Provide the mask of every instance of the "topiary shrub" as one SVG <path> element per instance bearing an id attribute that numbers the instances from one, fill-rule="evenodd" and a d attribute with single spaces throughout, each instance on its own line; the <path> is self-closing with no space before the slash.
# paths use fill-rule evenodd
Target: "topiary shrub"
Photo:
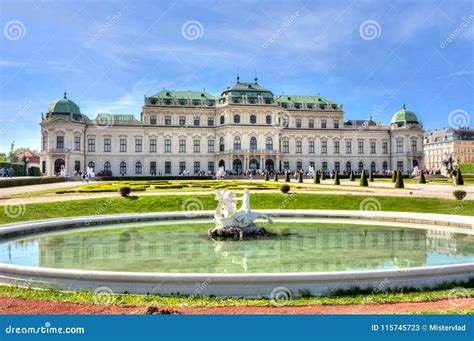
<path id="1" fill-rule="evenodd" d="M 397 171 L 393 171 L 392 174 L 392 179 L 391 177 L 392 183 L 396 183 L 397 173 Z"/>
<path id="2" fill-rule="evenodd" d="M 265 172 L 265 181 L 269 181 L 269 176 L 268 172 Z"/>
<path id="3" fill-rule="evenodd" d="M 369 178 L 369 182 L 374 182 L 374 178 L 373 173 L 374 172 L 370 171 Z"/>
<path id="4" fill-rule="evenodd" d="M 463 200 L 466 196 L 467 195 L 465 191 L 463 190 L 454 190 L 453 192 L 453 196 L 458 200 Z"/>
<path id="5" fill-rule="evenodd" d="M 132 190 L 131 189 L 129 186 L 123 186 L 119 188 L 118 191 L 122 197 L 128 197 L 130 194 Z"/>
<path id="6" fill-rule="evenodd" d="M 460 169 L 457 170 L 456 179 L 456 185 L 464 185 L 464 181 L 462 176 L 461 171 Z"/>
<path id="7" fill-rule="evenodd" d="M 303 183 L 303 176 L 302 172 L 299 172 L 298 175 L 298 183 Z"/>
<path id="8" fill-rule="evenodd" d="M 351 181 L 355 181 L 355 179 L 353 171 L 351 170 L 349 174 L 349 180 Z"/>
<path id="9" fill-rule="evenodd" d="M 319 171 L 315 171 L 317 172 L 314 175 L 313 180 L 314 184 L 320 184 L 320 176 Z"/>
<path id="10" fill-rule="evenodd" d="M 321 180 L 326 180 L 326 175 L 324 171 L 322 172 L 321 173 Z"/>
<path id="11" fill-rule="evenodd" d="M 288 171 L 286 171 L 285 174 L 285 182 L 290 182 L 290 175 Z"/>
<path id="12" fill-rule="evenodd" d="M 278 179 L 278 175 L 276 172 L 274 176 L 274 181 L 277 182 L 278 182 L 279 178 Z"/>
<path id="13" fill-rule="evenodd" d="M 422 184 L 426 184 L 426 181 L 423 171 L 420 173 L 419 183 Z"/>
<path id="14" fill-rule="evenodd" d="M 400 170 L 399 169 L 396 173 L 396 177 L 395 188 L 404 188 L 404 183 L 402 174 Z"/>
<path id="15" fill-rule="evenodd" d="M 280 188 L 279 188 L 281 192 L 285 194 L 289 192 L 290 190 L 290 186 L 286 184 L 284 184 L 280 185 Z"/>
<path id="16" fill-rule="evenodd" d="M 339 172 L 336 171 L 334 178 L 334 185 L 340 185 Z"/>
<path id="17" fill-rule="evenodd" d="M 367 176 L 365 170 L 362 170 L 361 176 L 360 179 L 360 186 L 365 187 L 369 186 Z"/>

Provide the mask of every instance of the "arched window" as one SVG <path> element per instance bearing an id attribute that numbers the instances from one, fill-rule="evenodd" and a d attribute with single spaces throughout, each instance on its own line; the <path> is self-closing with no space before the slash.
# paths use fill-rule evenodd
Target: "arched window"
<path id="1" fill-rule="evenodd" d="M 346 165 L 346 172 L 349 173 L 351 172 L 351 162 L 347 162 Z"/>
<path id="2" fill-rule="evenodd" d="M 251 115 L 250 118 L 250 122 L 251 124 L 255 124 L 256 122 L 256 115 Z"/>
<path id="3" fill-rule="evenodd" d="M 225 120 L 224 115 L 220 116 L 220 124 L 224 124 Z"/>
<path id="4" fill-rule="evenodd" d="M 95 172 L 95 163 L 91 161 L 88 163 L 88 168 L 89 168 L 93 171 L 91 172 Z"/>
<path id="5" fill-rule="evenodd" d="M 110 162 L 105 162 L 104 165 L 104 171 L 106 172 L 110 172 L 111 170 L 111 166 Z"/>
<path id="6" fill-rule="evenodd" d="M 125 175 L 127 171 L 126 167 L 126 163 L 125 162 L 121 162 L 120 165 L 120 173 L 121 175 Z"/>
<path id="7" fill-rule="evenodd" d="M 250 150 L 252 151 L 256 151 L 257 149 L 257 141 L 256 137 L 251 137 L 250 142 Z"/>
<path id="8" fill-rule="evenodd" d="M 224 151 L 224 139 L 222 136 L 219 141 L 219 151 L 222 152 Z"/>
<path id="9" fill-rule="evenodd" d="M 235 124 L 241 123 L 240 122 L 240 115 L 234 115 L 234 116 L 233 120 Z"/>
<path id="10" fill-rule="evenodd" d="M 374 173 L 376 172 L 376 163 L 375 162 L 371 162 L 371 172 Z"/>
<path id="11" fill-rule="evenodd" d="M 238 136 L 234 138 L 234 151 L 240 151 L 241 149 L 241 143 L 240 136 L 239 138 Z"/>
<path id="12" fill-rule="evenodd" d="M 266 118 L 266 124 L 272 124 L 272 116 L 271 115 L 267 115 Z"/>
<path id="13" fill-rule="evenodd" d="M 266 142 L 266 150 L 268 151 L 272 151 L 273 149 L 273 142 L 271 137 L 267 137 Z"/>
<path id="14" fill-rule="evenodd" d="M 135 168 L 135 173 L 138 174 L 142 174 L 142 163 L 138 161 L 137 163 L 136 161 Z"/>
<path id="15" fill-rule="evenodd" d="M 361 160 L 358 165 L 359 173 L 361 173 L 362 169 L 363 171 L 364 165 L 362 161 Z"/>

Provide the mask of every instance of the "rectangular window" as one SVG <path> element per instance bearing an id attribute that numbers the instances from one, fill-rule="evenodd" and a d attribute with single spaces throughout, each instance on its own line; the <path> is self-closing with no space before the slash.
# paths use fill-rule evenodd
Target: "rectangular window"
<path id="1" fill-rule="evenodd" d="M 152 153 L 156 153 L 157 151 L 157 140 L 155 139 L 150 139 L 150 152 Z"/>
<path id="2" fill-rule="evenodd" d="M 403 140 L 397 140 L 396 143 L 396 149 L 397 153 L 402 153 L 403 151 Z"/>
<path id="3" fill-rule="evenodd" d="M 193 149 L 194 153 L 200 153 L 200 140 L 194 140 L 193 143 Z"/>
<path id="4" fill-rule="evenodd" d="M 327 154 L 327 141 L 321 141 L 321 153 L 323 154 Z"/>
<path id="5" fill-rule="evenodd" d="M 165 116 L 165 125 L 170 126 L 171 124 L 171 116 Z"/>
<path id="6" fill-rule="evenodd" d="M 184 126 L 186 125 L 186 121 L 185 116 L 180 116 L 179 119 L 179 124 L 180 126 Z"/>
<path id="7" fill-rule="evenodd" d="M 414 138 L 411 142 L 412 142 L 411 148 L 412 146 L 412 152 L 417 152 L 417 142 Z"/>
<path id="8" fill-rule="evenodd" d="M 165 164 L 165 174 L 171 174 L 171 163 L 170 161 L 166 161 Z"/>
<path id="9" fill-rule="evenodd" d="M 48 145 L 48 138 L 47 136 L 43 136 L 42 141 L 43 150 L 46 150 Z"/>
<path id="10" fill-rule="evenodd" d="M 339 154 L 340 152 L 340 145 L 339 141 L 334 141 L 334 154 Z"/>
<path id="11" fill-rule="evenodd" d="M 208 140 L 208 153 L 214 153 L 214 140 Z"/>
<path id="12" fill-rule="evenodd" d="M 339 120 L 335 119 L 334 119 L 333 123 L 333 127 L 336 129 L 340 128 L 339 127 Z"/>
<path id="13" fill-rule="evenodd" d="M 46 161 L 42 161 L 42 172 L 43 174 L 46 173 Z"/>
<path id="14" fill-rule="evenodd" d="M 196 174 L 200 172 L 200 163 L 199 161 L 195 161 L 194 164 L 194 174 Z"/>
<path id="15" fill-rule="evenodd" d="M 309 164 L 309 166 L 313 168 L 314 170 L 315 166 L 315 162 L 314 161 L 310 161 Z"/>
<path id="16" fill-rule="evenodd" d="M 135 142 L 135 152 L 142 152 L 142 139 L 136 139 Z"/>
<path id="17" fill-rule="evenodd" d="M 183 174 L 183 173 L 186 169 L 186 162 L 184 161 L 180 161 L 179 164 L 179 174 Z"/>
<path id="18" fill-rule="evenodd" d="M 296 153 L 302 153 L 302 142 L 300 141 L 296 141 Z"/>
<path id="19" fill-rule="evenodd" d="M 289 162 L 288 161 L 284 161 L 283 166 L 284 164 L 284 169 L 287 170 L 289 170 Z"/>
<path id="20" fill-rule="evenodd" d="M 120 139 L 120 152 L 126 152 L 127 150 L 127 140 L 125 139 Z"/>
<path id="21" fill-rule="evenodd" d="M 297 163 L 296 169 L 297 167 L 297 170 L 301 170 L 302 168 L 302 163 L 303 162 L 299 161 Z"/>
<path id="22" fill-rule="evenodd" d="M 383 141 L 382 144 L 382 153 L 384 154 L 388 154 L 388 143 L 387 141 Z"/>
<path id="23" fill-rule="evenodd" d="M 308 127 L 312 129 L 313 127 L 314 129 L 314 119 L 309 119 L 308 123 Z"/>
<path id="24" fill-rule="evenodd" d="M 296 121 L 296 128 L 301 128 L 301 118 L 297 118 Z"/>
<path id="25" fill-rule="evenodd" d="M 95 140 L 94 138 L 90 138 L 89 140 L 88 138 L 88 152 L 95 152 Z"/>
<path id="26" fill-rule="evenodd" d="M 165 149 L 165 153 L 171 153 L 171 141 L 170 139 L 166 139 L 165 142 L 165 147 L 164 145 Z"/>
<path id="27" fill-rule="evenodd" d="M 80 171 L 81 167 L 80 165 L 80 161 L 75 161 L 75 168 L 74 166 L 75 171 Z"/>
<path id="28" fill-rule="evenodd" d="M 105 138 L 104 141 L 104 152 L 111 152 L 111 139 L 109 138 Z"/>
<path id="29" fill-rule="evenodd" d="M 64 149 L 64 136 L 57 136 L 56 139 L 56 149 L 60 149 L 58 150 Z"/>
<path id="30" fill-rule="evenodd" d="M 181 153 L 185 153 L 186 151 L 186 140 L 181 139 L 180 141 L 179 139 L 179 152 Z"/>
<path id="31" fill-rule="evenodd" d="M 193 125 L 196 126 L 200 126 L 200 118 L 199 116 L 195 116 L 193 120 Z"/>
<path id="32" fill-rule="evenodd" d="M 213 174 L 215 169 L 214 168 L 214 163 L 213 161 L 209 161 L 208 164 L 208 171 L 212 174 Z"/>
<path id="33" fill-rule="evenodd" d="M 322 170 L 323 172 L 327 172 L 328 168 L 327 167 L 327 162 L 322 162 Z"/>
<path id="34" fill-rule="evenodd" d="M 340 162 L 336 162 L 335 161 L 334 166 L 335 171 L 340 172 Z"/>
<path id="35" fill-rule="evenodd" d="M 285 153 L 289 153 L 289 141 L 283 141 L 283 148 L 282 152 Z"/>
<path id="36" fill-rule="evenodd" d="M 351 141 L 346 141 L 346 154 L 351 154 L 352 150 L 351 152 Z"/>
<path id="37" fill-rule="evenodd" d="M 156 125 L 157 123 L 157 117 L 155 115 L 151 115 L 153 116 L 150 116 L 150 124 L 152 125 Z"/>
<path id="38" fill-rule="evenodd" d="M 326 129 L 327 127 L 327 122 L 324 118 L 322 121 L 321 119 L 321 127 L 322 129 Z"/>
<path id="39" fill-rule="evenodd" d="M 397 164 L 397 170 L 401 170 L 399 171 L 403 172 L 403 167 L 404 169 L 403 165 L 403 161 L 398 161 Z"/>
<path id="40" fill-rule="evenodd" d="M 214 118 L 212 117 L 208 117 L 208 126 L 214 126 Z"/>
<path id="41" fill-rule="evenodd" d="M 370 153 L 372 154 L 376 154 L 376 143 L 375 141 L 371 141 L 370 144 Z"/>
<path id="42" fill-rule="evenodd" d="M 80 151 L 81 147 L 81 137 L 79 136 L 75 136 L 74 142 L 75 141 L 74 145 L 74 149 L 78 151 Z"/>
<path id="43" fill-rule="evenodd" d="M 310 140 L 309 143 L 309 152 L 310 154 L 314 154 L 315 152 L 315 145 L 314 141 Z"/>
<path id="44" fill-rule="evenodd" d="M 154 161 L 150 162 L 150 175 L 156 175 L 156 163 L 157 162 Z"/>
<path id="45" fill-rule="evenodd" d="M 364 142 L 362 141 L 358 141 L 358 154 L 364 154 Z"/>

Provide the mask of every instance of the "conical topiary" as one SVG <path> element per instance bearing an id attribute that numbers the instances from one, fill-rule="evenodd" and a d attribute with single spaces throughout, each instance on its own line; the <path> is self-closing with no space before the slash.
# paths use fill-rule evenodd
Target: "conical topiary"
<path id="1" fill-rule="evenodd" d="M 265 173 L 265 181 L 269 181 L 269 174 L 267 170 Z"/>
<path id="2" fill-rule="evenodd" d="M 400 170 L 399 169 L 396 173 L 396 179 L 395 188 L 404 188 L 404 183 L 402 174 Z"/>
<path id="3" fill-rule="evenodd" d="M 276 172 L 274 175 L 274 181 L 277 182 L 278 182 L 279 178 L 278 180 L 278 175 Z"/>
<path id="4" fill-rule="evenodd" d="M 324 171 L 322 171 L 321 174 L 321 180 L 326 180 L 326 176 Z"/>
<path id="5" fill-rule="evenodd" d="M 457 170 L 456 179 L 456 185 L 464 185 L 463 176 L 462 178 L 461 170 L 459 169 Z"/>
<path id="6" fill-rule="evenodd" d="M 391 178 L 393 184 L 394 183 L 396 182 L 397 175 L 397 171 L 393 171 L 392 174 L 392 180 Z"/>
<path id="7" fill-rule="evenodd" d="M 334 185 L 340 185 L 339 172 L 337 171 L 335 172 L 334 181 Z"/>
<path id="8" fill-rule="evenodd" d="M 290 175 L 288 171 L 285 171 L 285 182 L 290 182 Z"/>
<path id="9" fill-rule="evenodd" d="M 349 174 L 349 180 L 351 181 L 355 181 L 355 179 L 353 171 L 351 170 Z"/>
<path id="10" fill-rule="evenodd" d="M 298 183 L 303 183 L 303 176 L 302 172 L 298 172 Z"/>
<path id="11" fill-rule="evenodd" d="M 315 171 L 317 172 L 314 175 L 313 180 L 314 184 L 320 184 L 320 176 L 319 171 Z"/>
<path id="12" fill-rule="evenodd" d="M 360 186 L 365 187 L 369 186 L 366 173 L 365 170 L 362 170 L 361 176 L 360 179 Z"/>
<path id="13" fill-rule="evenodd" d="M 373 173 L 374 172 L 370 171 L 369 178 L 369 182 L 374 182 L 374 178 Z"/>
<path id="14" fill-rule="evenodd" d="M 420 176 L 419 183 L 422 184 L 426 184 L 426 180 L 424 174 L 424 172 L 422 171 L 420 172 Z"/>

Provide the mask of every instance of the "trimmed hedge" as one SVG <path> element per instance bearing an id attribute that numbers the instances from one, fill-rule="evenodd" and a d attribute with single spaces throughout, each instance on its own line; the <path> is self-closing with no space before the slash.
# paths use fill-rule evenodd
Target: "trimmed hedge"
<path id="1" fill-rule="evenodd" d="M 282 184 L 280 187 L 280 191 L 285 194 L 289 192 L 290 190 L 290 186 L 286 184 Z"/>
<path id="2" fill-rule="evenodd" d="M 466 196 L 467 195 L 465 191 L 463 190 L 454 190 L 453 192 L 453 196 L 458 200 L 463 200 Z"/>
<path id="3" fill-rule="evenodd" d="M 128 181 L 135 180 L 139 181 L 142 180 L 211 180 L 214 178 L 211 176 L 104 176 L 99 179 L 99 180 L 104 181 L 117 181 L 124 180 Z"/>
<path id="4" fill-rule="evenodd" d="M 23 186 L 39 184 L 46 184 L 53 183 L 64 182 L 67 180 L 63 177 L 49 177 L 27 178 L 17 178 L 13 177 L 15 178 L 2 180 L 0 182 L 0 188 L 3 188 L 19 186 Z"/>

